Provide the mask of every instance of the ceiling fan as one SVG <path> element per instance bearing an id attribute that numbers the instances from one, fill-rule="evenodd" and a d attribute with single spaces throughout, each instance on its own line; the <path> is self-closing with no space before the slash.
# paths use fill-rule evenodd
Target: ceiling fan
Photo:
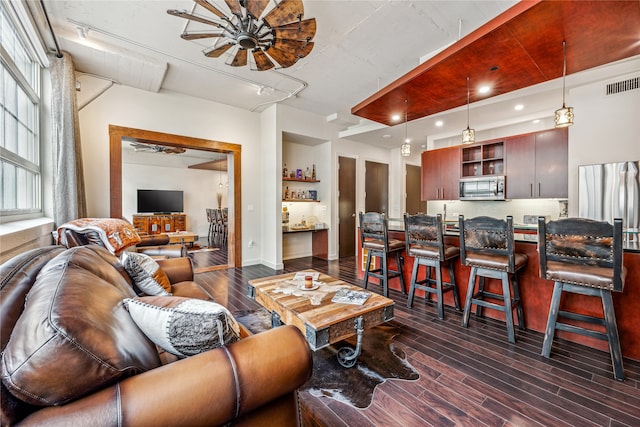
<path id="1" fill-rule="evenodd" d="M 182 10 L 168 9 L 168 14 L 212 26 L 215 31 L 186 31 L 181 34 L 182 39 L 191 40 L 210 38 L 218 38 L 213 46 L 204 51 L 205 56 L 215 58 L 230 50 L 233 58 L 228 64 L 235 67 L 246 66 L 248 62 L 248 52 L 250 52 L 256 70 L 262 71 L 271 69 L 277 65 L 283 69 L 295 64 L 299 59 L 307 56 L 314 47 L 312 40 L 316 31 L 316 23 L 315 18 L 303 20 L 304 10 L 302 0 L 283 0 L 263 15 L 271 0 L 224 0 L 231 13 L 224 12 L 207 0 L 194 0 L 194 2 L 215 16 L 210 19 Z"/>
<path id="2" fill-rule="evenodd" d="M 186 152 L 186 148 L 176 147 L 172 147 L 160 145 L 140 143 L 136 142 L 132 142 L 129 146 L 133 147 L 135 152 L 150 152 L 154 153 L 175 154 L 181 154 Z"/>

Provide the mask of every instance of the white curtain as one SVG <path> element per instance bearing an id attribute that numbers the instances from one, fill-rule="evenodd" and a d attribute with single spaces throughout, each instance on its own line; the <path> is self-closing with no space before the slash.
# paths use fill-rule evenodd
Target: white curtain
<path id="1" fill-rule="evenodd" d="M 54 54 L 49 54 L 52 83 L 52 134 L 54 173 L 54 220 L 57 226 L 78 218 L 87 217 L 85 188 L 84 183 L 78 115 L 74 68 L 71 56 L 64 52 L 61 58 Z"/>

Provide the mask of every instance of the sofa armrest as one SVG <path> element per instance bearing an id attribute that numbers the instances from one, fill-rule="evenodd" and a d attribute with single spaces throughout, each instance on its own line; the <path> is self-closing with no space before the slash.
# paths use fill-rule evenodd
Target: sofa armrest
<path id="1" fill-rule="evenodd" d="M 178 244 L 173 245 L 151 246 L 143 246 L 145 247 L 136 246 L 136 252 L 142 253 L 154 257 L 165 257 L 169 258 L 186 257 L 188 253 L 186 246 Z"/>
<path id="2" fill-rule="evenodd" d="M 169 236 L 165 234 L 159 234 L 153 235 L 145 234 L 140 236 L 141 241 L 135 246 L 139 248 L 146 246 L 154 246 L 165 245 L 169 244 L 170 240 Z"/>
<path id="3" fill-rule="evenodd" d="M 126 379 L 113 386 L 63 406 L 44 408 L 27 417 L 21 425 L 76 425 L 80 426 L 129 425 L 209 426 L 223 424 L 240 417 L 294 392 L 310 378 L 312 371 L 312 358 L 310 348 L 300 331 L 293 326 L 282 326 L 246 338 L 230 345 L 181 360 Z M 296 426 L 298 419 L 291 419 L 291 424 Z"/>
<path id="4" fill-rule="evenodd" d="M 160 267 L 167 275 L 171 284 L 173 284 L 184 281 L 193 281 L 194 277 L 193 266 L 191 259 L 188 257 L 181 257 L 177 258 L 172 258 L 156 260 L 160 266 Z"/>

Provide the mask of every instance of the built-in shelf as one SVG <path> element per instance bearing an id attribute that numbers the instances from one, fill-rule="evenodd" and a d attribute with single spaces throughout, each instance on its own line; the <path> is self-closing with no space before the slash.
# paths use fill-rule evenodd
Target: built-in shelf
<path id="1" fill-rule="evenodd" d="M 320 201 L 321 200 L 305 199 L 284 199 L 281 201 L 286 202 L 314 202 L 319 203 Z"/>
<path id="2" fill-rule="evenodd" d="M 284 181 L 303 182 L 316 183 L 321 182 L 318 180 L 311 179 L 307 179 L 289 178 L 283 177 L 282 180 Z"/>
<path id="3" fill-rule="evenodd" d="M 462 176 L 467 177 L 491 175 L 500 175 L 504 174 L 504 142 L 489 143 L 470 147 L 466 147 L 462 149 Z"/>

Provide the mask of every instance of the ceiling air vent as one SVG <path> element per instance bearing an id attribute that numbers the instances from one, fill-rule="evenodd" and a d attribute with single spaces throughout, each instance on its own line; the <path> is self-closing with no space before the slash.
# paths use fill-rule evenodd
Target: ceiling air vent
<path id="1" fill-rule="evenodd" d="M 640 89 L 640 77 L 635 77 L 629 79 L 613 83 L 607 84 L 606 87 L 606 95 L 611 95 L 632 90 Z"/>

